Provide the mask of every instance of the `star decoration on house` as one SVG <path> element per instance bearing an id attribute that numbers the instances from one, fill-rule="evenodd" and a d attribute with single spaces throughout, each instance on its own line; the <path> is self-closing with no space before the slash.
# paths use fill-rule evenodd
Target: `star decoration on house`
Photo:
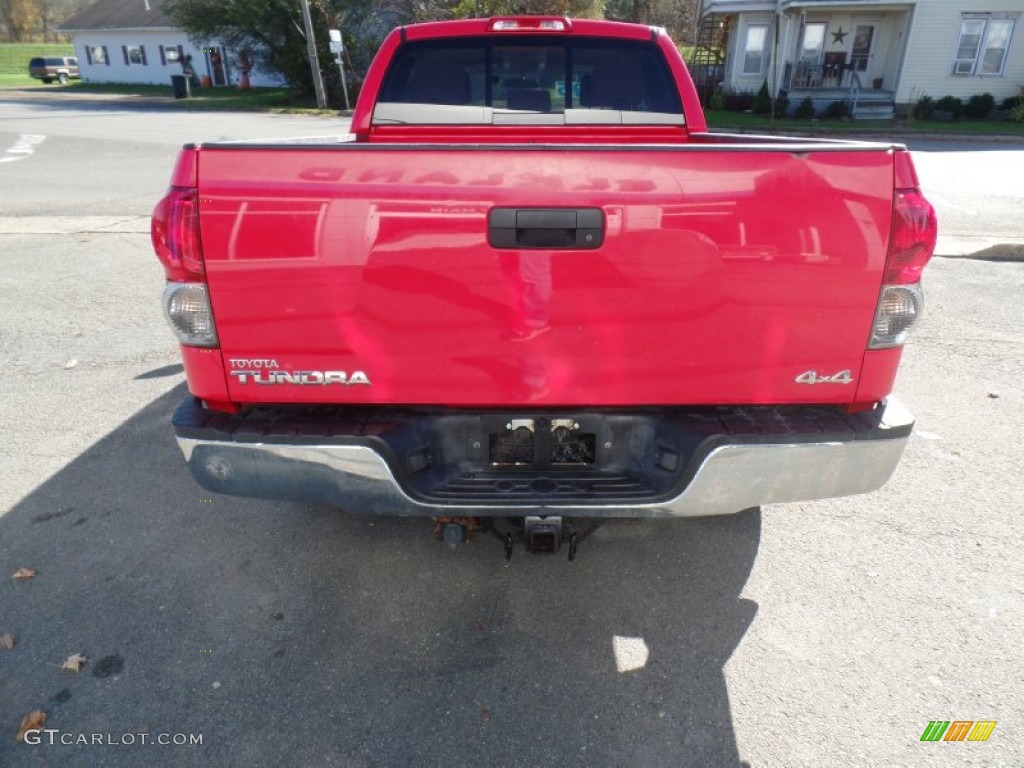
<path id="1" fill-rule="evenodd" d="M 833 37 L 833 44 L 843 44 L 846 36 L 850 33 L 846 32 L 843 32 L 841 25 L 836 32 L 831 33 Z"/>

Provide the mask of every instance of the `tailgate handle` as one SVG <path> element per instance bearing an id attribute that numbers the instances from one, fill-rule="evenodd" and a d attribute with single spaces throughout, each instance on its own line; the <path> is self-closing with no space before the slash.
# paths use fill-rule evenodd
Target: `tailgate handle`
<path id="1" fill-rule="evenodd" d="M 600 208 L 492 208 L 488 218 L 488 241 L 493 248 L 508 249 L 596 249 L 603 244 L 605 225 L 605 216 Z"/>

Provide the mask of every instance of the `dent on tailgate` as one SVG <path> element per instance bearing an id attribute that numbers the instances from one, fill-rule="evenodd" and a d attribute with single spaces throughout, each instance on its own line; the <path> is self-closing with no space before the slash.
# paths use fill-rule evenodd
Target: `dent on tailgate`
<path id="1" fill-rule="evenodd" d="M 445 405 L 634 405 L 853 402 L 890 237 L 893 165 L 890 152 L 861 150 L 809 152 L 670 148 L 401 148 L 352 144 L 326 148 L 204 148 L 201 152 L 201 231 L 214 312 L 234 401 L 393 403 Z M 494 248 L 488 243 L 488 212 L 493 208 L 597 208 L 605 218 L 604 243 L 594 250 Z M 797 381 L 808 370 L 835 383 Z M 334 373 L 328 382 L 301 373 Z"/>

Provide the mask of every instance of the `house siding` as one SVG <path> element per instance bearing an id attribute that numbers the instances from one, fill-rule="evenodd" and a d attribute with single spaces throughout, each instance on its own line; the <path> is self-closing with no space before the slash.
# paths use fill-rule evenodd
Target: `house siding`
<path id="1" fill-rule="evenodd" d="M 193 68 L 197 76 L 212 75 L 208 68 L 204 47 L 194 45 L 180 29 L 161 31 L 147 30 L 95 30 L 71 32 L 73 45 L 79 62 L 81 76 L 84 82 L 170 85 L 171 75 L 182 74 L 182 65 L 177 61 L 167 61 L 161 54 L 161 47 L 180 47 L 186 55 L 193 56 Z M 251 85 L 261 87 L 282 85 L 283 81 L 275 75 L 255 71 L 250 74 Z M 237 58 L 230 51 L 225 51 L 227 84 L 237 85 L 240 75 L 236 64 Z M 131 46 L 144 46 L 144 63 L 126 63 L 125 48 Z M 108 63 L 103 65 L 92 60 L 87 49 L 106 46 Z"/>
<path id="2" fill-rule="evenodd" d="M 926 95 L 937 99 L 949 94 L 966 100 L 974 94 L 991 93 L 998 101 L 1017 94 L 1020 86 L 1024 83 L 1024 14 L 1021 0 L 929 0 L 918 5 L 911 28 L 908 49 L 895 100 L 906 104 Z M 961 18 L 963 13 L 1018 13 L 1002 74 L 998 76 L 958 75 L 952 74 L 954 56 L 959 36 Z"/>

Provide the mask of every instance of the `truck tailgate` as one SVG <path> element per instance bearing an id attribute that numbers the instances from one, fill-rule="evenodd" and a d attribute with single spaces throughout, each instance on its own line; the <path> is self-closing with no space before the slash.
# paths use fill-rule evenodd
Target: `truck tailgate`
<path id="1" fill-rule="evenodd" d="M 368 403 L 499 406 L 510 404 L 613 406 L 618 405 L 852 403 L 882 279 L 892 218 L 893 156 L 883 148 L 760 149 L 711 146 L 405 146 L 344 143 L 331 146 L 203 145 L 199 152 L 200 226 L 208 283 L 232 400 L 239 402 Z M 585 241 L 591 225 L 599 211 L 596 239 Z M 523 231 L 495 233 L 510 222 Z"/>

